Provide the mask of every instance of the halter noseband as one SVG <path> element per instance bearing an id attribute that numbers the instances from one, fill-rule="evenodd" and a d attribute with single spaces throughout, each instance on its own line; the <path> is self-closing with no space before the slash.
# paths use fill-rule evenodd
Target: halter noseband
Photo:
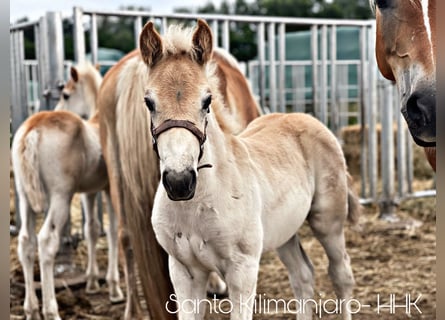
<path id="1" fill-rule="evenodd" d="M 160 134 L 172 128 L 181 128 L 186 129 L 194 135 L 198 139 L 200 146 L 200 153 L 198 158 L 198 162 L 202 158 L 203 154 L 204 144 L 206 140 L 206 130 L 208 121 L 205 117 L 204 132 L 203 132 L 198 128 L 196 126 L 193 122 L 186 120 L 181 120 L 169 119 L 165 121 L 157 127 L 155 128 L 151 120 L 151 128 L 152 140 L 153 148 L 159 159 L 159 154 L 157 145 L 157 141 Z"/>

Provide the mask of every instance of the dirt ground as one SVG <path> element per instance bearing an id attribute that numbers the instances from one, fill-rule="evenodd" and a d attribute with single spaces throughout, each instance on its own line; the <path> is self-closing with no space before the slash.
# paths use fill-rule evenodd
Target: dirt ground
<path id="1" fill-rule="evenodd" d="M 436 198 L 424 198 L 403 201 L 396 212 L 402 220 L 398 223 L 389 223 L 378 220 L 378 209 L 374 207 L 365 207 L 360 223 L 361 231 L 347 226 L 346 231 L 347 248 L 356 282 L 354 293 L 355 302 L 350 305 L 356 313 L 354 319 L 435 319 L 436 301 L 436 240 L 435 236 Z M 105 282 L 102 278 L 102 289 L 98 294 L 86 295 L 82 281 L 72 285 L 68 284 L 70 276 L 61 274 L 57 277 L 64 280 L 57 290 L 57 298 L 62 319 L 122 319 L 125 303 L 112 305 L 109 301 Z M 262 257 L 257 292 L 263 299 L 293 299 L 285 268 L 274 253 L 267 253 Z M 327 275 L 327 258 L 318 241 L 313 237 L 309 228 L 305 225 L 300 231 L 303 245 L 314 266 L 316 279 L 314 299 L 322 303 L 334 296 L 333 287 Z M 10 236 L 10 319 L 23 319 L 24 280 L 21 268 L 17 258 L 17 236 Z M 86 266 L 86 243 L 81 239 L 74 254 L 72 265 L 73 269 L 72 274 L 81 275 Z M 283 312 L 281 307 L 277 312 L 267 314 L 258 312 L 253 319 L 295 319 L 295 315 Z M 105 272 L 107 258 L 106 237 L 101 237 L 98 246 L 98 258 L 101 271 Z M 72 207 L 73 233 L 80 233 L 80 214 L 78 197 Z M 330 315 L 326 313 L 333 310 L 333 304 L 326 304 L 313 318 L 338 319 L 335 315 Z M 433 180 L 416 181 L 416 189 L 430 189 Z M 206 319 L 228 319 L 229 317 L 213 313 L 207 315 Z M 14 222 L 14 203 L 11 189 L 11 221 Z M 35 271 L 35 281 L 39 280 L 37 261 Z M 398 307 L 391 309 L 387 306 L 395 302 Z M 124 289 L 123 273 L 121 268 L 121 285 Z M 291 310 L 295 310 L 296 304 L 290 304 Z M 38 289 L 39 300 L 41 295 Z"/>

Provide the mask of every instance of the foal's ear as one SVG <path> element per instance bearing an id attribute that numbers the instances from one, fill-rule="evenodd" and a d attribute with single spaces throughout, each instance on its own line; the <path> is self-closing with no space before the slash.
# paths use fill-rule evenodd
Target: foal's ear
<path id="1" fill-rule="evenodd" d="M 157 61 L 159 61 L 162 56 L 162 51 L 163 51 L 161 38 L 158 32 L 154 28 L 153 22 L 150 21 L 144 26 L 139 38 L 139 42 L 141 55 L 144 62 L 151 68 Z"/>
<path id="2" fill-rule="evenodd" d="M 195 54 L 198 63 L 203 64 L 207 62 L 210 58 L 212 54 L 213 46 L 213 39 L 211 30 L 207 23 L 201 19 L 197 20 L 198 25 L 196 30 L 193 35 L 192 42 L 193 46 L 193 50 Z"/>
<path id="3" fill-rule="evenodd" d="M 70 73 L 71 77 L 74 81 L 74 82 L 78 82 L 79 78 L 79 75 L 77 69 L 75 67 L 71 67 L 70 69 Z"/>

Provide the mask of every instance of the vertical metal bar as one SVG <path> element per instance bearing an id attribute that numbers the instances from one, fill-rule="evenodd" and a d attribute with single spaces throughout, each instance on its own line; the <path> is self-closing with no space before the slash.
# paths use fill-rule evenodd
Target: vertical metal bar
<path id="1" fill-rule="evenodd" d="M 382 190 L 382 200 L 380 204 L 380 217 L 383 218 L 391 217 L 394 213 L 395 206 L 394 195 L 394 145 L 393 110 L 393 96 L 391 84 L 382 79 L 382 95 L 380 99 L 381 121 L 382 126 L 381 135 L 381 168 Z"/>
<path id="2" fill-rule="evenodd" d="M 48 30 L 48 39 L 51 39 L 51 48 L 48 47 L 49 73 L 49 83 L 51 96 L 50 103 L 51 110 L 55 107 L 60 94 L 58 87 L 59 84 L 64 82 L 64 43 L 63 34 L 62 17 L 61 12 L 47 12 L 46 15 Z"/>
<path id="3" fill-rule="evenodd" d="M 11 120 L 12 132 L 14 135 L 20 124 L 20 119 L 18 115 L 19 105 L 17 79 L 18 76 L 16 70 L 17 64 L 15 50 L 16 52 L 15 35 L 15 31 L 10 32 L 10 63 L 11 85 L 12 96 L 11 103 Z"/>
<path id="4" fill-rule="evenodd" d="M 218 38 L 219 40 L 218 19 L 217 21 L 216 19 L 212 21 L 211 26 L 213 35 L 213 39 L 214 47 L 218 47 L 219 45 L 219 43 Z"/>
<path id="5" fill-rule="evenodd" d="M 406 180 L 407 173 L 406 158 L 406 132 L 405 123 L 403 118 L 401 112 L 399 112 L 397 106 L 395 111 L 397 122 L 397 171 L 398 193 L 398 197 L 403 197 L 407 191 Z M 399 94 L 397 88 L 394 88 L 393 92 L 394 92 L 393 98 L 394 102 L 394 107 L 399 105 Z"/>
<path id="6" fill-rule="evenodd" d="M 74 48 L 74 58 L 77 63 L 81 62 L 85 60 L 85 38 L 83 22 L 83 10 L 79 7 L 74 7 L 73 12 L 73 28 L 74 36 L 73 34 Z"/>
<path id="7" fill-rule="evenodd" d="M 168 27 L 168 22 L 166 17 L 163 17 L 161 21 L 162 27 L 162 31 L 164 35 L 167 31 Z"/>
<path id="8" fill-rule="evenodd" d="M 406 140 L 406 146 L 407 155 L 406 153 L 407 165 L 407 192 L 412 194 L 413 190 L 414 169 L 413 160 L 413 143 L 409 132 L 407 126 L 405 129 L 405 135 L 409 138 L 404 140 Z"/>
<path id="9" fill-rule="evenodd" d="M 90 35 L 90 41 L 91 57 L 93 65 L 98 63 L 98 37 L 97 22 L 97 18 L 96 14 L 93 13 L 91 16 Z"/>
<path id="10" fill-rule="evenodd" d="M 321 79 L 320 102 L 320 111 L 317 117 L 327 126 L 327 100 L 328 90 L 327 85 L 328 87 L 327 63 L 327 26 L 323 25 L 321 28 L 321 70 L 320 75 Z"/>
<path id="11" fill-rule="evenodd" d="M 229 22 L 228 20 L 224 20 L 222 26 L 222 45 L 225 50 L 229 51 L 230 49 L 230 33 Z"/>
<path id="12" fill-rule="evenodd" d="M 40 110 L 49 110 L 50 106 L 48 102 L 48 96 L 46 95 L 49 90 L 49 71 L 48 52 L 49 44 L 48 46 L 47 27 L 47 22 L 45 17 L 41 17 L 39 21 L 38 33 L 36 34 L 36 38 L 38 38 L 38 42 L 36 45 L 36 49 L 37 59 L 39 67 L 39 78 L 40 100 Z"/>
<path id="13" fill-rule="evenodd" d="M 142 30 L 142 18 L 141 16 L 137 16 L 134 21 L 134 33 L 135 47 L 139 48 L 139 36 Z"/>
<path id="14" fill-rule="evenodd" d="M 285 63 L 285 55 L 286 51 L 285 40 L 285 23 L 280 23 L 278 27 L 279 45 L 278 44 L 279 56 L 278 82 L 279 94 L 279 112 L 286 112 L 286 98 Z"/>
<path id="15" fill-rule="evenodd" d="M 330 89 L 331 107 L 331 129 L 337 137 L 339 133 L 339 125 L 340 121 L 339 109 L 337 101 L 337 30 L 335 25 L 331 26 L 330 49 L 331 71 L 330 83 L 331 91 Z"/>
<path id="16" fill-rule="evenodd" d="M 38 91 L 37 70 L 38 66 L 36 65 L 35 65 L 31 67 L 32 88 L 32 101 L 34 108 L 34 112 L 38 112 L 40 108 L 39 107 Z"/>
<path id="17" fill-rule="evenodd" d="M 363 26 L 360 31 L 360 103 L 360 118 L 361 128 L 360 141 L 361 139 L 360 148 L 360 164 L 361 186 L 361 198 L 368 198 L 368 184 L 369 178 L 367 174 L 368 159 L 367 158 L 367 136 L 369 132 L 369 128 L 367 125 L 367 115 L 368 101 L 367 97 L 368 89 L 368 80 L 367 55 L 367 27 Z"/>
<path id="18" fill-rule="evenodd" d="M 369 42 L 368 49 L 369 73 L 369 105 L 368 112 L 369 134 L 368 148 L 369 166 L 368 165 L 370 184 L 370 195 L 372 199 L 376 200 L 377 194 L 377 169 L 378 165 L 377 160 L 377 134 L 376 129 L 377 107 L 377 66 L 374 52 L 375 42 L 375 24 L 368 31 Z"/>
<path id="19" fill-rule="evenodd" d="M 265 86 L 266 81 L 265 76 L 265 38 L 264 40 L 265 32 L 265 25 L 262 21 L 258 26 L 257 41 L 258 50 L 259 68 L 259 78 L 258 76 L 259 84 L 260 104 L 264 111 L 266 107 L 266 97 L 265 90 L 266 84 Z"/>
<path id="20" fill-rule="evenodd" d="M 269 105 L 272 112 L 277 112 L 276 87 L 276 72 L 275 49 L 275 24 L 271 22 L 268 26 L 268 32 L 269 66 Z"/>
<path id="21" fill-rule="evenodd" d="M 315 115 L 318 108 L 319 100 L 319 94 L 318 89 L 319 85 L 318 60 L 318 26 L 314 24 L 311 28 L 311 47 L 312 69 L 312 93 L 313 111 Z"/>

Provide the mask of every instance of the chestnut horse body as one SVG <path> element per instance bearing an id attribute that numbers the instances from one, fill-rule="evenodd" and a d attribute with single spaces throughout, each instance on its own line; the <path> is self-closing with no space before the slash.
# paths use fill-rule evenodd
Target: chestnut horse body
<path id="1" fill-rule="evenodd" d="M 120 240 L 125 252 L 127 281 L 127 305 L 124 319 L 140 318 L 142 314 L 137 297 L 134 263 L 138 266 L 139 274 L 151 319 L 175 319 L 176 315 L 167 312 L 165 305 L 173 291 L 168 274 L 167 255 L 157 243 L 151 224 L 151 214 L 155 192 L 160 179 L 158 158 L 151 147 L 152 138 L 150 132 L 150 116 L 144 104 L 144 86 L 149 76 L 139 50 L 135 50 L 123 58 L 109 70 L 105 77 L 99 93 L 98 103 L 101 143 L 108 172 L 113 205 L 120 218 Z M 234 58 L 222 50 L 215 50 L 212 60 L 216 67 L 220 85 L 219 90 L 225 105 L 224 111 L 235 121 L 224 130 L 236 133 L 242 130 L 250 121 L 259 116 L 260 112 L 247 81 L 237 66 Z"/>
<path id="2" fill-rule="evenodd" d="M 426 148 L 425 152 L 431 165 L 435 171 L 436 139 L 436 30 L 435 16 L 436 6 L 436 0 L 371 0 L 376 13 L 376 56 L 379 69 L 383 76 L 397 83 L 401 98 L 401 111 L 407 123 L 411 134 L 416 144 Z"/>

